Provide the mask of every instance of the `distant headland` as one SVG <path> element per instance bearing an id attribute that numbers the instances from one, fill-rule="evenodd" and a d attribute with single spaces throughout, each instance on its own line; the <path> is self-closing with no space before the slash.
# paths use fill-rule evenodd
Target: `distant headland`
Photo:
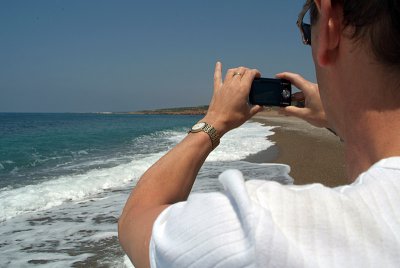
<path id="1" fill-rule="evenodd" d="M 149 110 L 138 111 L 128 112 L 100 112 L 100 114 L 128 114 L 149 115 L 205 115 L 208 109 L 208 105 L 203 105 L 205 106 L 190 107 L 168 108 Z"/>
<path id="2" fill-rule="evenodd" d="M 202 105 L 204 106 L 188 107 L 166 108 L 147 110 L 138 111 L 124 112 L 96 112 L 99 114 L 126 114 L 147 115 L 204 115 L 207 113 L 209 106 L 207 105 Z M 276 111 L 279 109 L 276 107 L 264 107 L 264 111 Z M 304 107 L 305 106 L 300 106 L 297 104 L 296 106 L 300 107 Z"/>

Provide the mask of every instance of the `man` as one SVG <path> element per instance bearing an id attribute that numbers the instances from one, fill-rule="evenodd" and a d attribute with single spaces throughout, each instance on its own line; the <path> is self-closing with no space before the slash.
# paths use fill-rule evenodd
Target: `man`
<path id="1" fill-rule="evenodd" d="M 187 199 L 197 173 L 209 153 L 218 145 L 220 137 L 230 130 L 239 126 L 263 108 L 258 106 L 248 107 L 247 98 L 251 82 L 261 74 L 257 71 L 242 67 L 229 70 L 222 82 L 220 62 L 215 67 L 214 94 L 207 114 L 186 138 L 145 173 L 129 197 L 119 222 L 119 236 L 121 244 L 136 267 L 259 267 L 396 267 L 400 262 L 400 127 L 400 4 L 393 0 L 336 1 L 332 0 L 313 0 L 306 3 L 299 22 L 305 44 L 311 44 L 319 87 L 294 74 L 284 72 L 278 76 L 288 79 L 301 90 L 306 102 L 306 108 L 287 107 L 284 112 L 304 119 L 318 126 L 332 128 L 344 140 L 349 186 L 331 189 L 320 185 L 298 186 L 284 186 L 268 181 L 244 181 L 239 170 L 229 170 L 220 175 L 220 180 L 225 186 L 226 193 L 195 194 Z M 310 8 L 311 26 L 303 23 L 302 18 Z"/>

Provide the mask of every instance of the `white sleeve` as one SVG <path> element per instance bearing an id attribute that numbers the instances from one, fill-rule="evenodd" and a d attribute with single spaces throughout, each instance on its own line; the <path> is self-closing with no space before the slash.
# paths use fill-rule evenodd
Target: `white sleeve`
<path id="1" fill-rule="evenodd" d="M 397 267 L 400 262 L 400 214 L 397 209 L 400 205 L 400 157 L 380 161 L 359 177 L 353 184 L 338 188 L 328 188 L 318 184 L 302 186 L 283 186 L 275 182 L 255 180 L 247 181 L 245 185 L 242 173 L 236 170 L 228 170 L 221 174 L 219 178 L 225 189 L 225 193 L 193 194 L 187 201 L 173 205 L 160 214 L 154 225 L 150 245 L 150 261 L 152 267 L 305 267 Z"/>
<path id="2" fill-rule="evenodd" d="M 261 267 L 268 263 L 272 266 L 279 265 L 271 263 L 267 256 L 282 255 L 285 260 L 294 265 L 301 263 L 301 256 L 288 260 L 287 255 L 289 247 L 288 242 L 281 233 L 274 225 L 270 214 L 260 207 L 250 202 L 242 175 L 238 170 L 228 170 L 220 175 L 220 181 L 225 185 L 226 193 L 192 194 L 186 202 L 174 204 L 161 213 L 154 224 L 150 246 L 150 257 L 151 267 Z M 270 247 L 272 241 L 274 246 Z M 291 253 L 292 257 L 296 255 Z"/>

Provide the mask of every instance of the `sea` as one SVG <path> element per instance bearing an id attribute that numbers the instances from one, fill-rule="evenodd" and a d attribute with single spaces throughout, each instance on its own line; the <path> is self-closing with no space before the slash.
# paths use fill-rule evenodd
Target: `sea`
<path id="1" fill-rule="evenodd" d="M 0 267 L 133 267 L 118 243 L 117 222 L 127 198 L 141 176 L 149 167 L 186 136 L 189 128 L 202 118 L 198 116 L 168 115 L 156 115 L 49 113 L 0 113 Z M 274 127 L 250 121 L 222 137 L 220 146 L 210 154 L 198 175 L 192 192 L 223 191 L 217 176 L 226 169 L 235 168 L 242 171 L 246 179 L 271 179 L 267 170 L 268 165 L 247 162 L 246 158 L 269 148 L 274 143 L 267 139 L 273 134 Z M 286 176 L 275 176 L 274 180 L 279 180 L 283 183 L 291 183 Z"/>

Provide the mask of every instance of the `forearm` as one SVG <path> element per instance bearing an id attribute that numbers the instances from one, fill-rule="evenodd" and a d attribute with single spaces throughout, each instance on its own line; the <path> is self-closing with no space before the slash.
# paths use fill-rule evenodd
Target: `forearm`
<path id="1" fill-rule="evenodd" d="M 132 192 L 130 197 L 126 205 L 125 210 L 143 210 L 155 206 L 166 205 L 185 200 L 190 192 L 198 172 L 207 157 L 212 149 L 210 139 L 207 134 L 203 132 L 193 134 L 189 134 L 185 139 L 153 165 L 149 170 L 144 173 L 137 185 Z"/>
<path id="2" fill-rule="evenodd" d="M 125 206 L 119 221 L 119 238 L 122 246 L 135 264 L 135 267 L 149 267 L 149 263 L 148 254 L 152 225 L 158 214 L 171 204 L 187 199 L 199 170 L 212 149 L 211 141 L 207 133 L 201 132 L 193 134 L 188 134 L 187 137 L 152 166 L 145 172 L 132 192 Z"/>
<path id="3" fill-rule="evenodd" d="M 207 133 L 201 132 L 188 134 L 186 138 L 145 172 L 131 194 L 125 206 L 119 222 L 119 238 L 122 246 L 137 267 L 149 267 L 149 244 L 152 232 L 152 227 L 159 214 L 170 205 L 187 199 L 199 170 L 212 150 L 212 145 L 210 137 Z M 228 70 L 225 81 L 222 80 L 222 70 L 221 64 L 217 62 L 214 75 L 214 93 L 207 114 L 203 120 L 214 127 L 220 137 L 232 129 L 238 127 L 263 108 L 259 106 L 248 106 L 247 101 L 251 84 L 255 77 L 260 77 L 260 72 L 242 67 Z"/>

